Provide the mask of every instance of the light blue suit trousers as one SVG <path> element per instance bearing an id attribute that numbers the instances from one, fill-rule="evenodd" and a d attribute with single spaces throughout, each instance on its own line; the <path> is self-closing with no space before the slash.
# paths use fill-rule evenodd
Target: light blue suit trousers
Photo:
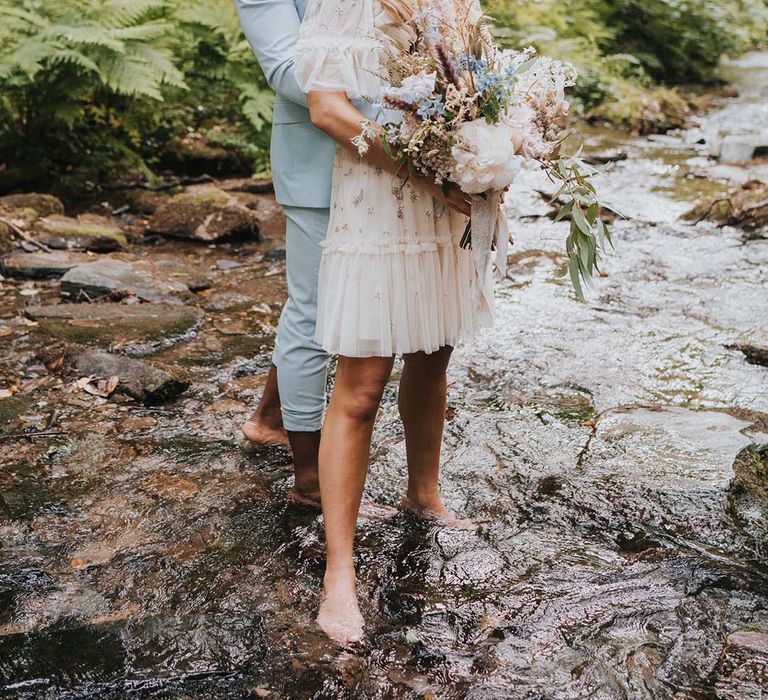
<path id="1" fill-rule="evenodd" d="M 317 285 L 322 243 L 327 231 L 335 143 L 311 124 L 305 95 L 295 81 L 293 58 L 300 25 L 306 6 L 306 0 L 235 0 L 244 32 L 276 97 L 274 106 L 271 151 L 272 170 L 277 200 L 283 205 L 287 216 L 286 243 L 288 298 L 280 318 L 273 357 L 277 370 L 284 425 L 288 431 L 318 431 L 323 419 L 328 354 L 314 341 L 317 309 Z"/>

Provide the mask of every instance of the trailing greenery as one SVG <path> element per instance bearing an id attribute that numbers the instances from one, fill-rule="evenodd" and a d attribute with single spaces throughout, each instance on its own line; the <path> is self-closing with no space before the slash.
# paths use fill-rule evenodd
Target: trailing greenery
<path id="1" fill-rule="evenodd" d="M 237 151 L 256 170 L 266 169 L 272 96 L 242 34 L 232 0 L 0 0 L 0 188 L 49 185 L 64 173 L 79 191 L 119 177 L 150 178 L 167 160 L 167 153 L 201 144 Z M 716 80 L 720 58 L 765 43 L 768 14 L 764 0 L 483 0 L 501 41 L 516 47 L 533 44 L 547 54 L 573 62 L 580 71 L 577 99 L 585 115 L 640 131 L 663 130 L 681 124 L 688 110 L 688 102 L 676 91 L 676 84 Z"/>
<path id="2" fill-rule="evenodd" d="M 91 170 L 97 179 L 112 164 L 126 164 L 139 175 L 149 175 L 147 167 L 166 143 L 192 134 L 199 136 L 213 128 L 211 141 L 251 143 L 263 166 L 272 99 L 248 45 L 242 35 L 232 1 L 226 0 L 0 0 L 0 160 L 19 178 L 53 176 L 70 169 Z"/>

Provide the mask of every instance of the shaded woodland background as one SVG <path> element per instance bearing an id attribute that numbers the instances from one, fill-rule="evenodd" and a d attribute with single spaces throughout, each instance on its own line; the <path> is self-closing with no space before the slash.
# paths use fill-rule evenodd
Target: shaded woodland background
<path id="1" fill-rule="evenodd" d="M 51 190 L 68 200 L 124 184 L 153 183 L 162 172 L 225 175 L 267 174 L 272 95 L 241 32 L 233 2 L 221 0 L 0 0 L 0 194 L 29 188 Z M 574 62 L 582 75 L 575 92 L 577 116 L 624 127 L 638 133 L 661 132 L 681 126 L 692 107 L 699 106 L 701 86 L 717 86 L 721 58 L 765 44 L 768 8 L 763 0 L 542 0 L 486 0 L 499 40 L 511 46 L 535 45 L 544 52 Z"/>

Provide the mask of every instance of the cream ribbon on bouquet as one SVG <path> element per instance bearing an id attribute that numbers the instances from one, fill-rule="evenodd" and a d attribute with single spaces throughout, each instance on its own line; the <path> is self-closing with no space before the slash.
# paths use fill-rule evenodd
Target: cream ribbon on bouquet
<path id="1" fill-rule="evenodd" d="M 495 249 L 495 275 L 498 280 L 506 277 L 507 255 L 509 240 L 509 230 L 508 223 L 501 206 L 502 193 L 496 189 L 479 195 L 470 195 L 471 215 L 467 231 L 462 239 L 461 247 L 472 249 L 475 273 L 474 301 L 476 309 L 480 310 L 484 303 L 490 311 L 493 301 L 487 297 L 488 291 L 485 284 L 486 273 L 490 260 L 493 246 Z"/>

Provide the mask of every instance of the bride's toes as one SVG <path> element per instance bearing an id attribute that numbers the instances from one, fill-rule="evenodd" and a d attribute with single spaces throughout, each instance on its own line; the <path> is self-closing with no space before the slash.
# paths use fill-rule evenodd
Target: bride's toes
<path id="1" fill-rule="evenodd" d="M 325 596 L 321 604 L 317 618 L 317 623 L 327 636 L 342 645 L 361 641 L 364 636 L 364 620 L 359 610 L 355 596 L 335 595 L 333 596 Z"/>
<path id="2" fill-rule="evenodd" d="M 423 519 L 435 522 L 446 527 L 464 530 L 475 530 L 478 526 L 472 520 L 461 518 L 452 513 L 440 503 L 438 507 L 432 507 L 419 504 L 415 502 L 406 496 L 402 498 L 398 506 L 402 510 L 410 512 Z"/>

